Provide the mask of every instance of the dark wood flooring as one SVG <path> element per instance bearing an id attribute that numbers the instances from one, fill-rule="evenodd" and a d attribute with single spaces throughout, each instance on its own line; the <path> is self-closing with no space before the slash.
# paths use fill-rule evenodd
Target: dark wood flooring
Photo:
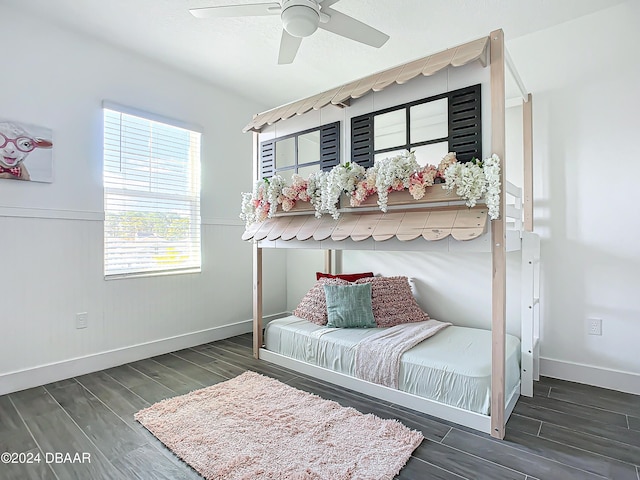
<path id="1" fill-rule="evenodd" d="M 249 369 L 278 379 L 295 387 L 384 418 L 396 418 L 411 428 L 421 430 L 426 437 L 397 478 L 404 479 L 524 479 L 601 479 L 640 480 L 640 396 L 546 378 L 536 384 L 534 398 L 521 397 L 507 425 L 505 441 L 499 441 L 487 435 L 361 395 L 303 375 L 253 359 L 251 355 L 251 336 L 243 335 L 0 397 L 0 452 L 23 452 L 33 455 L 40 453 L 42 459 L 54 452 L 90 454 L 91 463 L 44 462 L 28 464 L 0 463 L 0 479 L 85 479 L 194 479 L 201 478 L 133 419 L 134 412 L 160 400 L 229 379 Z"/>

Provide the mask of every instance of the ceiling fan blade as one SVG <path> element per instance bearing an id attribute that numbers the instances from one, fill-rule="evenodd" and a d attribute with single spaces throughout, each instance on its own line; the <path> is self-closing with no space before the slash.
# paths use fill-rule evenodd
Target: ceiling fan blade
<path id="1" fill-rule="evenodd" d="M 293 61 L 296 55 L 302 40 L 303 39 L 299 37 L 295 37 L 291 35 L 283 29 L 282 34 L 281 40 L 278 60 L 278 64 L 291 64 Z"/>
<path id="2" fill-rule="evenodd" d="M 340 0 L 320 0 L 319 3 L 322 9 L 323 8 L 329 7 L 332 5 L 338 2 Z"/>
<path id="3" fill-rule="evenodd" d="M 251 16 L 256 16 L 279 15 L 281 12 L 281 5 L 275 1 L 270 3 L 248 4 L 231 5 L 217 6 L 213 7 L 195 8 L 189 10 L 192 15 L 198 18 L 232 17 Z"/>
<path id="4" fill-rule="evenodd" d="M 328 22 L 319 24 L 319 28 L 323 29 L 344 37 L 378 48 L 385 44 L 390 37 L 382 32 L 349 16 L 331 8 L 328 8 L 323 5 L 321 12 L 327 14 L 330 18 Z"/>

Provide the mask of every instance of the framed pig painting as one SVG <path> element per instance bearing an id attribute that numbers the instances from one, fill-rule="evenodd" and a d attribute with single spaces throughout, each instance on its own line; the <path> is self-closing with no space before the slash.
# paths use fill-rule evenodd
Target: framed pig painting
<path id="1" fill-rule="evenodd" d="M 52 133 L 49 129 L 10 120 L 0 119 L 0 179 L 51 183 L 53 180 Z"/>

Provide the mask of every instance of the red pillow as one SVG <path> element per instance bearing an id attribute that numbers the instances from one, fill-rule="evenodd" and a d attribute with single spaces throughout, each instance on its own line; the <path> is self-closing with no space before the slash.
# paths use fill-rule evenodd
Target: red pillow
<path id="1" fill-rule="evenodd" d="M 318 280 L 321 278 L 336 278 L 348 281 L 349 282 L 354 282 L 357 280 L 364 278 L 372 277 L 374 276 L 373 272 L 369 272 L 349 274 L 340 274 L 334 275 L 320 272 L 316 272 L 316 279 Z"/>
<path id="2" fill-rule="evenodd" d="M 417 322 L 429 320 L 429 316 L 419 306 L 413 296 L 411 290 L 407 277 L 401 276 L 396 277 L 376 277 L 359 279 L 355 283 L 360 284 L 367 283 L 371 283 L 372 289 L 372 308 L 375 320 L 378 327 L 390 327 L 400 324 Z"/>

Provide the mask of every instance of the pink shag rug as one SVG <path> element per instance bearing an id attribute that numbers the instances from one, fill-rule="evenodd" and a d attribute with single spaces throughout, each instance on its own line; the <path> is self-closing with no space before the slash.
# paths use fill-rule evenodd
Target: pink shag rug
<path id="1" fill-rule="evenodd" d="M 299 390 L 272 379 L 253 372 L 246 372 L 236 378 L 181 396 L 161 401 L 135 414 L 135 418 L 172 451 L 207 479 L 252 480 L 262 479 L 321 480 L 392 479 L 400 470 L 423 439 L 422 433 L 411 430 L 396 420 L 385 420 L 370 414 L 365 414 Z"/>

